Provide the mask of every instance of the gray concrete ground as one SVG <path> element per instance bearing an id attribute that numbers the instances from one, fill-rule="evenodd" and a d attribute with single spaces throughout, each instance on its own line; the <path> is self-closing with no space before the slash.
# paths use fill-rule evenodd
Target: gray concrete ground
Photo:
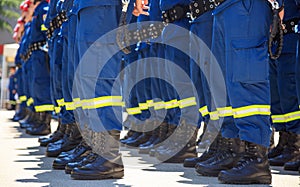
<path id="1" fill-rule="evenodd" d="M 38 186 L 69 187 L 81 187 L 85 186 L 89 187 L 130 186 L 144 187 L 145 186 L 170 186 L 174 187 L 181 186 L 216 186 L 220 187 L 237 186 L 242 185 L 225 185 L 218 182 L 217 178 L 205 177 L 197 175 L 194 169 L 189 169 L 185 168 L 180 164 L 161 164 L 153 166 L 150 161 L 154 158 L 138 155 L 136 150 L 122 149 L 124 163 L 126 168 L 124 178 L 117 180 L 89 181 L 81 181 L 73 180 L 67 175 L 63 171 L 51 169 L 54 158 L 49 158 L 44 156 L 45 148 L 38 146 L 37 137 L 29 136 L 25 134 L 24 130 L 19 128 L 19 124 L 8 120 L 13 116 L 13 111 L 0 111 L 0 142 L 1 148 L 0 161 L 1 165 L 0 174 L 0 187 L 7 187 L 24 186 L 33 187 Z M 295 187 L 300 186 L 300 179 L 298 173 L 285 171 L 280 167 L 272 167 L 272 171 L 273 181 L 271 186 L 278 187 Z M 246 185 L 250 187 L 257 186 L 268 186 L 266 185 Z M 57 123 L 53 122 L 53 130 Z"/>

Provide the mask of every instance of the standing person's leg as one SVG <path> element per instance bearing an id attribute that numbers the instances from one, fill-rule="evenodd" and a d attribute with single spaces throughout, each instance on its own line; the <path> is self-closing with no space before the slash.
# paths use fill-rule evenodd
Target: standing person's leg
<path id="1" fill-rule="evenodd" d="M 85 7 L 78 12 L 78 23 L 77 27 L 78 37 L 78 48 L 80 63 L 77 67 L 80 78 L 81 85 L 77 85 L 79 90 L 81 90 L 79 97 L 84 99 L 83 106 L 84 113 L 88 119 L 89 124 L 80 124 L 81 127 L 84 126 L 82 130 L 83 135 L 89 145 L 91 145 L 93 151 L 98 155 L 92 163 L 73 169 L 71 177 L 77 179 L 93 179 L 120 178 L 124 176 L 124 171 L 121 156 L 119 152 L 119 143 L 120 131 L 122 127 L 122 109 L 123 103 L 121 93 L 120 85 L 115 87 L 116 79 L 121 69 L 121 53 L 114 54 L 114 50 L 118 48 L 115 41 L 115 37 L 111 37 L 111 35 L 103 40 L 96 40 L 108 32 L 118 27 L 118 19 L 121 13 L 122 7 L 119 5 L 99 6 L 95 6 Z M 102 62 L 106 57 L 110 57 L 107 62 Z M 103 65 L 103 70 L 99 68 Z"/>
<path id="2" fill-rule="evenodd" d="M 267 155 L 268 147 L 270 143 L 271 130 L 270 117 L 270 88 L 268 74 L 268 47 L 267 42 L 269 29 L 271 22 L 271 10 L 267 1 L 261 0 L 246 0 L 234 4 L 215 15 L 215 19 L 224 23 L 223 30 L 225 42 L 226 60 L 226 76 L 229 98 L 232 105 L 235 124 L 239 131 L 239 138 L 245 141 L 246 149 L 238 163 L 232 169 L 221 171 L 219 175 L 219 181 L 227 183 L 238 183 L 248 184 L 252 183 L 271 184 L 271 175 Z"/>

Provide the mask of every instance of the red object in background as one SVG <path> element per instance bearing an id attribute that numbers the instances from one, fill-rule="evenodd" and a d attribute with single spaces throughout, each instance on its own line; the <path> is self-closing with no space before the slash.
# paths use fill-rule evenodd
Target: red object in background
<path id="1" fill-rule="evenodd" d="M 0 55 L 4 55 L 3 54 L 4 45 L 1 45 L 0 43 Z"/>

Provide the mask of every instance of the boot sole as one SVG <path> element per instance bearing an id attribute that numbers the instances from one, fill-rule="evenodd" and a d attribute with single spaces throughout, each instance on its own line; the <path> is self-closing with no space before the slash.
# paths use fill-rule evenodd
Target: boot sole
<path id="1" fill-rule="evenodd" d="M 300 167 L 290 167 L 284 166 L 284 170 L 291 171 L 298 171 L 299 169 L 298 168 Z"/>
<path id="2" fill-rule="evenodd" d="M 74 168 L 69 168 L 65 167 L 65 173 L 67 174 L 71 174 L 71 173 L 73 169 Z"/>
<path id="3" fill-rule="evenodd" d="M 208 177 L 218 177 L 219 173 L 220 173 L 220 171 L 217 173 L 212 173 L 206 172 L 202 170 L 196 170 L 196 172 L 200 175 Z"/>
<path id="4" fill-rule="evenodd" d="M 273 163 L 269 162 L 270 166 L 284 166 L 285 163 Z"/>
<path id="5" fill-rule="evenodd" d="M 60 170 L 64 170 L 66 165 L 57 165 L 53 164 L 52 167 L 53 169 Z"/>
<path id="6" fill-rule="evenodd" d="M 95 180 L 112 179 L 120 179 L 124 177 L 124 171 L 119 171 L 121 172 L 110 173 L 112 174 L 100 175 L 87 175 L 81 174 L 71 173 L 71 177 L 76 180 Z"/>
<path id="7" fill-rule="evenodd" d="M 272 182 L 272 180 L 270 176 L 260 176 L 260 177 L 254 180 L 249 180 L 231 181 L 226 180 L 226 178 L 219 177 L 218 179 L 221 183 L 228 184 L 271 184 Z"/>

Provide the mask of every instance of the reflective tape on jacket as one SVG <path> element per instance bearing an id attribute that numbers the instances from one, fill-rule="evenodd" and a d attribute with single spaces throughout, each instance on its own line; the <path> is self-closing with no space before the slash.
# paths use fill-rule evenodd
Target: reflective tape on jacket
<path id="1" fill-rule="evenodd" d="M 251 106 L 247 106 L 236 108 L 233 109 L 233 114 L 234 118 L 240 118 L 247 117 L 255 115 L 269 115 L 271 114 L 270 109 L 270 105 L 249 105 Z"/>
<path id="2" fill-rule="evenodd" d="M 35 106 L 36 113 L 37 112 L 53 111 L 54 109 L 54 105 L 50 104 L 45 104 L 47 105 L 43 105 Z"/>
<path id="3" fill-rule="evenodd" d="M 199 111 L 201 113 L 202 117 L 203 117 L 209 114 L 208 107 L 206 106 L 204 106 L 200 108 Z"/>
<path id="4" fill-rule="evenodd" d="M 184 108 L 197 105 L 196 99 L 195 97 L 191 97 L 189 98 L 188 98 L 180 100 L 177 102 L 180 108 Z"/>
<path id="5" fill-rule="evenodd" d="M 284 123 L 293 121 L 298 120 L 300 119 L 300 111 L 296 111 L 292 112 L 280 115 L 273 115 L 271 116 L 273 124 L 274 123 Z"/>

